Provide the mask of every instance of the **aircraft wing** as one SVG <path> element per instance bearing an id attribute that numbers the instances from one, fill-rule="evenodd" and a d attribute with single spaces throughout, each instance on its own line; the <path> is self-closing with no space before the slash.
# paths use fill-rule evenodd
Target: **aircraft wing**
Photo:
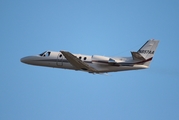
<path id="1" fill-rule="evenodd" d="M 98 73 L 98 71 L 84 62 L 75 56 L 71 53 L 67 51 L 60 51 L 65 57 L 75 68 L 85 70 L 93 73 L 95 73 L 93 72 Z"/>

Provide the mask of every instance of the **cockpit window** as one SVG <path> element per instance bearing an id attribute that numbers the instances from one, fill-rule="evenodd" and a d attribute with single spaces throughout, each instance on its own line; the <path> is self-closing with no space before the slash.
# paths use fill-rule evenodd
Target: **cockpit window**
<path id="1" fill-rule="evenodd" d="M 47 52 L 47 56 L 50 56 L 50 52 Z"/>
<path id="2" fill-rule="evenodd" d="M 40 54 L 38 55 L 43 56 L 46 52 L 46 51 Z"/>
<path id="3" fill-rule="evenodd" d="M 46 51 L 38 55 L 42 56 L 46 57 L 51 55 L 49 54 L 52 52 L 48 52 Z"/>

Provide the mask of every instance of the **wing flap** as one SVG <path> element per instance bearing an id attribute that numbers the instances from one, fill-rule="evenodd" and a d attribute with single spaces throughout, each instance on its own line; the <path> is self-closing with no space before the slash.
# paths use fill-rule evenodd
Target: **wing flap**
<path id="1" fill-rule="evenodd" d="M 97 72 L 97 70 L 87 64 L 75 56 L 71 53 L 67 51 L 60 51 L 65 57 L 75 68 L 89 71 L 90 72 Z"/>

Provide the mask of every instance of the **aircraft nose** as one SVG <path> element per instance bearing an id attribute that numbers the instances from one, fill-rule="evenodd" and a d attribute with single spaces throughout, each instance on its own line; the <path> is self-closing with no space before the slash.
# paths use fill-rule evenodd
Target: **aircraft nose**
<path id="1" fill-rule="evenodd" d="M 24 57 L 19 60 L 23 63 L 28 63 L 29 59 L 28 61 L 28 57 Z"/>
<path id="2" fill-rule="evenodd" d="M 24 57 L 19 60 L 23 63 L 30 64 L 31 64 L 32 60 L 32 57 L 30 56 L 26 56 L 28 57 Z"/>

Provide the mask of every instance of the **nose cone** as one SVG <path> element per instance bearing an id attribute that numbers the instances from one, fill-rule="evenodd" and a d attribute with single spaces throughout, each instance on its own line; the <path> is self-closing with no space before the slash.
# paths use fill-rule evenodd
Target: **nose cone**
<path id="1" fill-rule="evenodd" d="M 19 60 L 23 63 L 29 64 L 30 60 L 30 57 L 24 57 Z"/>
<path id="2" fill-rule="evenodd" d="M 40 63 L 39 64 L 40 58 L 39 56 L 26 56 L 28 57 L 24 57 L 20 59 L 21 62 L 26 64 L 33 65 L 39 65 Z"/>

